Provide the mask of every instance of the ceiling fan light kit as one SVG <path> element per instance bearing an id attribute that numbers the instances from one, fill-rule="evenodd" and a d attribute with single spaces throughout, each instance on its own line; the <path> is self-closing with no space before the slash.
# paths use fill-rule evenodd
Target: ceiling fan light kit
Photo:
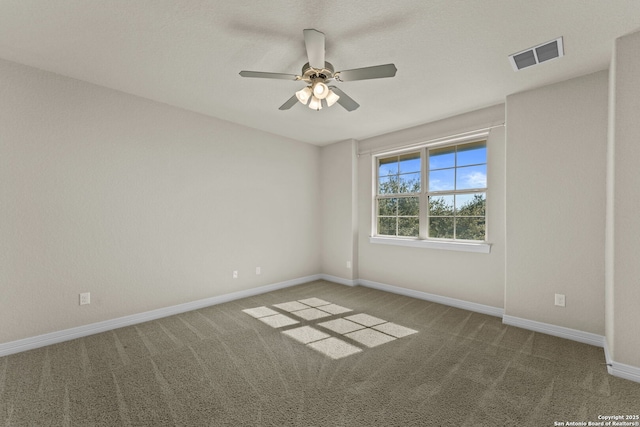
<path id="1" fill-rule="evenodd" d="M 310 87 L 308 86 L 296 92 L 296 96 L 300 103 L 304 105 L 306 105 L 311 97 L 313 93 Z"/>
<path id="2" fill-rule="evenodd" d="M 308 106 L 312 109 L 318 111 L 322 109 L 322 101 L 315 97 L 312 97 L 311 101 L 310 101 Z"/>
<path id="3" fill-rule="evenodd" d="M 340 96 L 339 96 L 334 92 L 330 89 L 329 89 L 327 97 L 325 99 L 326 102 L 328 107 L 330 107 L 336 103 L 339 100 Z"/>
<path id="4" fill-rule="evenodd" d="M 327 107 L 330 107 L 337 102 L 340 97 L 336 94 L 321 80 L 316 80 L 314 83 L 296 92 L 296 97 L 301 104 L 306 105 L 311 109 L 316 110 L 322 109 L 322 101 L 325 100 Z"/>
<path id="5" fill-rule="evenodd" d="M 328 86 L 324 83 L 320 81 L 314 83 L 312 87 L 313 87 L 312 91 L 314 96 L 319 99 L 325 99 L 327 96 L 329 91 Z"/>
<path id="6" fill-rule="evenodd" d="M 323 104 L 330 107 L 337 102 L 348 111 L 353 111 L 360 105 L 335 86 L 330 86 L 326 84 L 332 80 L 341 82 L 389 77 L 394 77 L 397 70 L 394 64 L 389 64 L 335 72 L 331 63 L 325 61 L 325 34 L 314 29 L 305 29 L 303 32 L 307 54 L 309 61 L 302 68 L 302 75 L 297 75 L 278 73 L 247 71 L 240 71 L 241 77 L 281 79 L 303 81 L 308 85 L 297 92 L 278 109 L 287 110 L 296 104 L 296 100 L 314 110 L 318 111 L 323 108 Z"/>

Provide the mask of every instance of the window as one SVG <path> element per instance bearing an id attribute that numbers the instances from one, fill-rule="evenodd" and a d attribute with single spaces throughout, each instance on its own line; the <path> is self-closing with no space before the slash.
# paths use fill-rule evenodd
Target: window
<path id="1" fill-rule="evenodd" d="M 486 141 L 477 142 L 427 150 L 429 162 L 428 167 L 428 237 L 461 240 L 485 240 L 486 230 L 485 224 L 487 175 Z"/>
<path id="2" fill-rule="evenodd" d="M 390 237 L 439 242 L 482 243 L 486 241 L 487 160 L 487 147 L 486 140 L 474 140 L 470 142 L 445 145 L 429 145 L 407 152 L 391 155 L 383 155 L 376 158 L 376 187 L 374 205 L 375 228 L 374 237 Z"/>
<path id="3" fill-rule="evenodd" d="M 419 209 L 421 174 L 421 157 L 419 152 L 383 158 L 379 160 L 377 211 L 378 215 L 378 234 L 394 236 L 419 236 Z"/>

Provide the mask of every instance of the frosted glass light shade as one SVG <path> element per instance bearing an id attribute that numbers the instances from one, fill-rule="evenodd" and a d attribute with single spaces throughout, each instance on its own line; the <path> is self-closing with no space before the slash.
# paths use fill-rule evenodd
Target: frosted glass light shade
<path id="1" fill-rule="evenodd" d="M 308 106 L 310 106 L 308 107 L 315 110 L 319 110 L 322 109 L 321 100 L 314 96 L 313 96 Z"/>
<path id="2" fill-rule="evenodd" d="M 313 95 L 317 98 L 321 100 L 326 98 L 328 95 L 330 90 L 326 84 L 322 82 L 318 82 L 313 85 Z"/>
<path id="3" fill-rule="evenodd" d="M 329 90 L 328 94 L 326 97 L 327 106 L 330 107 L 337 102 L 340 97 L 331 90 Z"/>
<path id="4" fill-rule="evenodd" d="M 296 92 L 296 96 L 299 101 L 300 102 L 305 105 L 306 105 L 312 95 L 312 91 L 310 87 L 308 87 L 308 86 Z"/>

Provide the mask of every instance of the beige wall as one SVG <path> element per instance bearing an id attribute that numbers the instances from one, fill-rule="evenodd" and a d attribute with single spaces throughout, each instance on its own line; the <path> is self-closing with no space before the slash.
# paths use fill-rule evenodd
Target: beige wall
<path id="1" fill-rule="evenodd" d="M 42 71 L 0 60 L 0 326 L 0 343 L 159 308 L 319 273 L 319 148 Z M 91 292 L 92 304 L 79 307 L 78 293 Z M 239 279 L 232 279 L 232 270 L 239 270 Z M 262 275 L 256 276 L 255 267 L 262 267 Z"/>
<path id="2" fill-rule="evenodd" d="M 355 213 L 353 201 L 354 197 L 355 179 L 355 152 L 357 144 L 355 140 L 349 140 L 322 147 L 320 160 L 321 182 L 321 269 L 322 273 L 342 279 L 351 280 L 355 279 L 358 266 L 357 258 L 354 254 L 354 235 L 353 224 Z M 347 268 L 347 261 L 351 262 L 351 268 Z"/>
<path id="3" fill-rule="evenodd" d="M 612 234 L 608 247 L 607 283 L 608 309 L 607 324 L 609 346 L 613 359 L 617 362 L 640 367 L 640 334 L 637 329 L 640 322 L 640 132 L 640 58 L 638 54 L 640 47 L 640 32 L 620 38 L 616 42 L 613 63 L 611 118 L 609 146 L 611 155 L 610 163 L 614 168 L 609 187 L 612 192 L 609 202 L 610 221 L 609 230 Z"/>
<path id="4" fill-rule="evenodd" d="M 613 248 L 614 242 L 614 203 L 615 199 L 614 187 L 615 165 L 614 161 L 615 151 L 615 137 L 614 133 L 615 121 L 615 83 L 616 69 L 615 65 L 616 59 L 616 49 L 614 48 L 612 54 L 611 62 L 609 70 L 608 117 L 607 147 L 606 194 L 605 235 L 605 337 L 608 350 L 612 358 L 614 333 L 613 323 L 614 303 L 613 305 L 614 259 L 614 252 Z"/>
<path id="5" fill-rule="evenodd" d="M 604 335 L 604 273 L 605 203 L 608 74 L 604 71 L 507 97 L 507 153 L 506 194 L 507 242 L 505 314 L 512 316 Z M 566 307 L 555 307 L 554 293 L 566 294 Z"/>
<path id="6" fill-rule="evenodd" d="M 437 122 L 361 141 L 359 145 L 358 171 L 359 265 L 359 278 L 372 281 L 499 308 L 503 308 L 505 255 L 504 216 L 504 165 L 505 134 L 502 125 L 504 118 L 504 106 L 500 105 Z M 377 151 L 400 147 L 412 143 L 417 143 L 496 125 L 491 131 L 488 141 L 488 189 L 487 202 L 489 239 L 492 245 L 490 254 L 383 245 L 370 243 L 372 208 L 372 155 Z"/>

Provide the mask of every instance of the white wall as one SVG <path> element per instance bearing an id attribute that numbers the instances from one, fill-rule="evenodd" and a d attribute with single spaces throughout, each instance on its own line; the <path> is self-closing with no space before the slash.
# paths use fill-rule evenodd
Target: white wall
<path id="1" fill-rule="evenodd" d="M 357 144 L 355 140 L 349 140 L 322 147 L 320 160 L 321 182 L 321 268 L 322 273 L 342 279 L 351 280 L 355 279 L 358 267 L 357 258 L 354 253 L 355 247 L 355 239 L 353 223 L 356 212 L 353 201 L 355 197 L 355 170 L 356 165 L 355 156 Z M 347 268 L 347 261 L 351 262 L 351 268 Z"/>
<path id="2" fill-rule="evenodd" d="M 609 222 L 614 221 L 609 226 L 610 237 L 607 256 L 607 291 L 608 301 L 607 326 L 610 353 L 616 362 L 634 366 L 640 369 L 640 335 L 637 328 L 640 323 L 640 132 L 640 58 L 638 54 L 640 47 L 640 31 L 616 40 L 612 71 L 612 89 L 610 135 L 609 145 L 611 157 L 610 162 L 615 169 L 609 176 L 611 180 L 609 187 L 612 192 L 609 198 Z"/>
<path id="3" fill-rule="evenodd" d="M 501 125 L 504 121 L 504 105 L 499 105 L 448 119 L 364 140 L 359 143 L 358 175 L 359 261 L 359 278 L 372 281 L 499 308 L 503 308 L 505 256 L 504 215 L 504 166 L 505 132 Z M 372 215 L 372 155 L 380 151 L 453 135 L 491 126 L 498 126 L 492 129 L 487 143 L 488 151 L 488 191 L 487 200 L 488 222 L 488 238 L 492 245 L 490 254 L 462 252 L 374 244 L 370 243 Z"/>
<path id="4" fill-rule="evenodd" d="M 604 335 L 604 259 L 608 73 L 604 71 L 525 92 L 507 97 L 507 156 L 506 191 L 507 245 L 505 314 L 512 316 Z M 554 293 L 566 294 L 566 308 L 554 306 Z"/>
<path id="5" fill-rule="evenodd" d="M 310 275 L 320 273 L 319 232 L 319 148 L 17 64 L 0 60 L 0 326 L 0 343 Z M 79 307 L 78 293 L 91 292 L 92 304 Z M 232 280 L 232 270 L 239 270 L 240 278 Z M 256 266 L 263 268 L 260 276 L 254 275 Z"/>

